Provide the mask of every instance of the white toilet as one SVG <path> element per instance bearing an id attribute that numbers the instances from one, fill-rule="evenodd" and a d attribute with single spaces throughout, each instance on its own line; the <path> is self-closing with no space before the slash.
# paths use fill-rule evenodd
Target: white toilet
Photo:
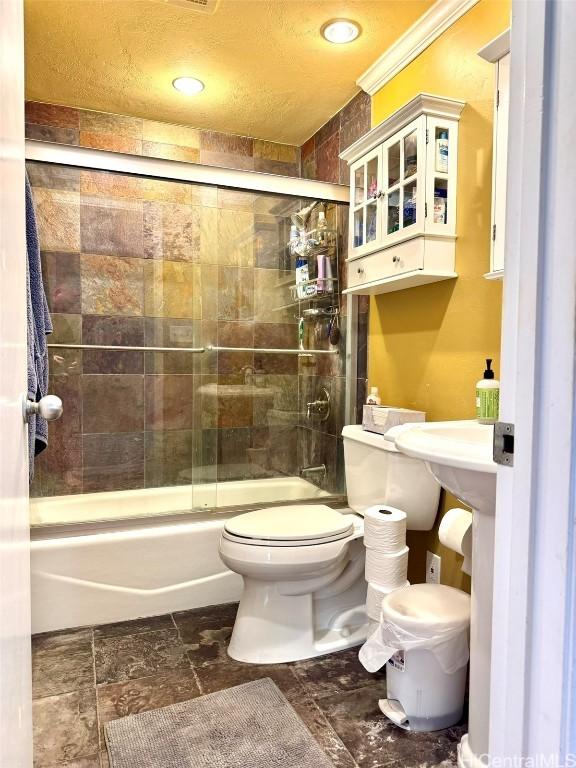
<path id="1" fill-rule="evenodd" d="M 433 525 L 437 511 L 440 488 L 422 462 L 399 453 L 393 444 L 380 435 L 366 432 L 359 426 L 346 426 L 343 431 L 347 490 L 350 509 L 335 510 L 323 505 L 294 505 L 270 508 L 242 514 L 226 521 L 220 542 L 220 556 L 225 565 L 244 578 L 244 587 L 228 651 L 231 658 L 248 663 L 280 663 L 309 658 L 361 644 L 366 638 L 367 620 L 365 611 L 366 585 L 364 574 L 363 513 L 373 504 L 384 504 L 402 509 L 407 513 L 408 529 L 429 530 Z"/>

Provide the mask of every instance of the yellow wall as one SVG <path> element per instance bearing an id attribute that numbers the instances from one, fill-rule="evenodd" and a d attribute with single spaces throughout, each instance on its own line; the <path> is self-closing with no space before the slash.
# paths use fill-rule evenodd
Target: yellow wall
<path id="1" fill-rule="evenodd" d="M 428 420 L 473 419 L 475 411 L 475 383 L 482 375 L 485 357 L 494 358 L 497 375 L 499 371 L 501 304 L 501 284 L 486 280 L 481 276 L 489 270 L 494 67 L 477 56 L 477 51 L 509 26 L 509 0 L 482 0 L 372 98 L 372 123 L 376 126 L 421 91 L 459 99 L 467 102 L 460 119 L 458 175 L 456 268 L 458 279 L 373 297 L 370 310 L 369 347 L 369 384 L 379 387 L 383 402 L 426 411 Z M 442 582 L 468 589 L 470 580 L 460 572 L 461 558 L 439 545 L 436 526 L 429 534 L 410 534 L 410 578 L 414 581 L 424 581 L 426 548 L 442 554 Z M 455 499 L 443 496 L 441 512 L 456 504 Z"/>

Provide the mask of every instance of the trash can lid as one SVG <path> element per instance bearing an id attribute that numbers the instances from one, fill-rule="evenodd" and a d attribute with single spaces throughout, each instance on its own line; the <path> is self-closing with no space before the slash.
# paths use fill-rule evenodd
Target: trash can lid
<path id="1" fill-rule="evenodd" d="M 382 618 L 407 630 L 423 629 L 427 627 L 462 629 L 468 626 L 470 621 L 470 595 L 458 589 L 442 585 L 423 583 L 409 586 L 395 590 L 384 598 L 382 605 Z"/>

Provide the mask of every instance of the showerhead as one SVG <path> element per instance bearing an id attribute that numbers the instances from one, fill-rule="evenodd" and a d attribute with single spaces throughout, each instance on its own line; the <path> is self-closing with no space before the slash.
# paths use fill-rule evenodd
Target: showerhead
<path id="1" fill-rule="evenodd" d="M 312 212 L 317 205 L 322 203 L 319 201 L 315 201 L 306 207 L 297 212 L 291 214 L 291 219 L 293 224 L 299 229 L 305 229 L 309 218 Z"/>

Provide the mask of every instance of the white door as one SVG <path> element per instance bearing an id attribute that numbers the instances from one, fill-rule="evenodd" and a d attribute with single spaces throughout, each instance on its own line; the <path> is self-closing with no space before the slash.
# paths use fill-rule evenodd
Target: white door
<path id="1" fill-rule="evenodd" d="M 576 135 L 576 102 L 573 91 L 576 68 L 576 3 L 513 1 L 511 42 L 510 105 L 506 215 L 501 421 L 515 424 L 514 466 L 499 466 L 496 512 L 490 728 L 490 752 L 493 766 L 573 766 L 576 754 L 576 226 L 576 153 L 569 150 Z"/>
<path id="2" fill-rule="evenodd" d="M 32 763 L 30 643 L 29 536 L 27 438 L 22 415 L 22 395 L 27 391 L 26 370 L 26 268 L 24 201 L 24 101 L 23 4 L 20 0 L 0 0 L 0 187 L 0 766 L 7 768 L 30 768 Z"/>

